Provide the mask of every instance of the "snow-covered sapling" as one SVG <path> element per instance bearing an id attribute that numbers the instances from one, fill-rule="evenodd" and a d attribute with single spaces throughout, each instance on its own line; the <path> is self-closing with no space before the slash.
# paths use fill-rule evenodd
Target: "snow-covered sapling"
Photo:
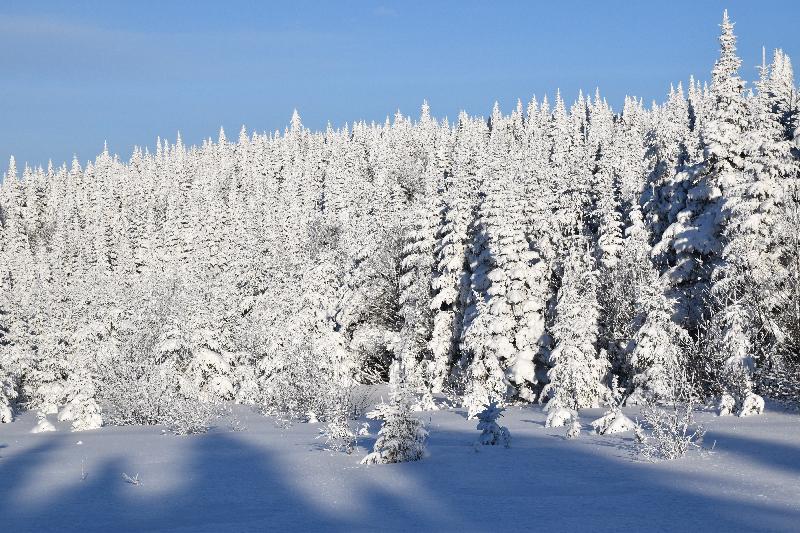
<path id="1" fill-rule="evenodd" d="M 749 392 L 744 399 L 741 407 L 737 414 L 740 417 L 750 416 L 763 414 L 764 408 L 764 399 L 755 393 Z"/>
<path id="2" fill-rule="evenodd" d="M 720 398 L 718 405 L 718 412 L 719 416 L 728 416 L 733 414 L 735 409 L 736 402 L 733 396 L 724 391 Z"/>
<path id="3" fill-rule="evenodd" d="M 425 454 L 425 441 L 428 434 L 422 421 L 414 417 L 408 403 L 400 399 L 392 401 L 391 407 L 385 413 L 385 420 L 380 430 L 372 452 L 362 460 L 362 464 L 382 464 L 415 461 L 420 460 Z"/>
<path id="4" fill-rule="evenodd" d="M 581 423 L 577 420 L 573 420 L 569 426 L 565 434 L 565 438 L 570 440 L 579 437 L 581 430 Z"/>
<path id="5" fill-rule="evenodd" d="M 648 436 L 637 426 L 637 448 L 639 456 L 646 460 L 651 461 L 676 459 L 684 456 L 690 448 L 700 448 L 705 431 L 703 426 L 695 423 L 693 412 L 694 406 L 692 402 L 684 404 L 676 404 L 669 410 L 658 407 L 650 406 L 643 408 L 641 413 L 645 423 L 652 430 Z"/>
<path id="6" fill-rule="evenodd" d="M 504 408 L 498 406 L 495 402 L 491 402 L 477 416 L 479 420 L 477 427 L 482 433 L 479 437 L 479 443 L 483 445 L 502 445 L 507 448 L 510 446 L 511 437 L 507 428 L 498 424 L 497 421 L 503 414 Z"/>
<path id="7" fill-rule="evenodd" d="M 38 433 L 55 431 L 55 427 L 48 420 L 45 413 L 41 412 L 37 412 L 37 423 L 31 431 L 31 433 Z"/>
<path id="8" fill-rule="evenodd" d="M 4 377 L 0 377 L 0 423 L 9 423 L 14 420 L 12 403 L 17 399 L 16 381 L 13 375 L 8 375 Z"/>
<path id="9" fill-rule="evenodd" d="M 324 438 L 326 447 L 332 451 L 343 452 L 348 454 L 352 453 L 356 445 L 356 436 L 351 427 L 348 420 L 345 416 L 340 416 L 332 419 L 320 429 L 320 435 L 316 438 Z"/>
<path id="10" fill-rule="evenodd" d="M 599 418 L 590 423 L 596 433 L 600 435 L 619 433 L 633 430 L 637 426 L 632 420 L 622 413 L 621 406 L 623 402 L 623 397 L 622 390 L 617 385 L 617 377 L 614 376 L 611 386 L 613 406 L 608 410 Z"/>

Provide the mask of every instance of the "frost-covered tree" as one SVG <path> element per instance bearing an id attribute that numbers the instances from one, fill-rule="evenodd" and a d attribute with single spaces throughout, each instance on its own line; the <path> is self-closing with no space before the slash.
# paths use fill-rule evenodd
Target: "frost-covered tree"
<path id="1" fill-rule="evenodd" d="M 478 440 L 481 445 L 502 445 L 507 448 L 510 446 L 511 437 L 507 428 L 498 424 L 497 422 L 502 415 L 503 408 L 494 403 L 489 403 L 477 416 L 479 421 L 477 428 L 481 433 Z"/>
<path id="2" fill-rule="evenodd" d="M 399 300 L 402 323 L 399 334 L 401 339 L 399 358 L 405 368 L 406 373 L 418 388 L 431 388 L 431 382 L 437 382 L 436 389 L 441 391 L 441 381 L 449 370 L 445 360 L 435 360 L 430 351 L 430 341 L 433 329 L 433 312 L 431 308 L 432 294 L 431 280 L 434 263 L 434 232 L 435 214 L 430 199 L 415 210 L 410 220 L 404 227 L 400 283 L 400 296 Z"/>
<path id="3" fill-rule="evenodd" d="M 638 308 L 641 314 L 637 319 L 640 324 L 632 339 L 633 348 L 630 354 L 630 394 L 625 402 L 629 404 L 664 401 L 674 401 L 670 394 L 676 387 L 672 380 L 683 378 L 682 370 L 686 365 L 686 359 L 689 337 L 685 330 L 673 321 L 673 305 L 667 298 L 657 276 L 650 276 L 650 285 L 646 286 L 637 299 Z"/>
<path id="4" fill-rule="evenodd" d="M 705 305 L 705 296 L 709 289 L 712 271 L 723 262 L 723 248 L 722 233 L 727 224 L 728 215 L 737 203 L 736 192 L 743 179 L 746 157 L 745 137 L 742 133 L 749 127 L 750 121 L 743 91 L 744 83 L 738 73 L 741 61 L 736 52 L 736 38 L 726 10 L 721 24 L 720 55 L 712 71 L 711 106 L 701 132 L 701 139 L 704 149 L 702 161 L 688 167 L 674 179 L 686 182 L 686 199 L 675 221 L 665 229 L 655 250 L 661 261 L 668 266 L 667 273 L 671 288 L 680 303 L 679 314 L 690 328 L 697 324 Z"/>
<path id="5" fill-rule="evenodd" d="M 608 388 L 604 382 L 609 363 L 597 349 L 599 308 L 597 297 L 597 277 L 591 250 L 585 237 L 575 236 L 571 241 L 562 263 L 561 285 L 558 293 L 554 322 L 551 328 L 556 345 L 547 359 L 549 369 L 547 373 L 548 382 L 541 393 L 548 401 L 547 409 L 560 408 L 575 409 L 598 406 L 608 398 Z"/>
<path id="6" fill-rule="evenodd" d="M 467 392 L 465 403 L 473 413 L 489 402 L 501 402 L 517 396 L 530 400 L 534 399 L 533 388 L 536 384 L 535 361 L 541 350 L 545 336 L 546 277 L 540 257 L 532 250 L 523 232 L 523 206 L 519 192 L 508 172 L 502 172 L 498 175 L 487 178 L 488 190 L 478 212 L 470 254 L 470 297 L 465 311 L 461 348 L 467 367 Z"/>
<path id="7" fill-rule="evenodd" d="M 790 63 L 781 51 L 776 51 L 772 67 L 762 64 L 757 96 L 751 98 L 754 127 L 745 134 L 746 159 L 741 177 L 731 192 L 727 210 L 728 222 L 722 235 L 724 262 L 715 270 L 712 291 L 716 308 L 715 319 L 720 321 L 721 337 L 717 349 L 721 350 L 723 363 L 727 367 L 721 375 L 738 376 L 741 372 L 729 367 L 741 367 L 752 374 L 757 362 L 766 362 L 774 336 L 771 325 L 762 319 L 775 313 L 764 304 L 763 287 L 780 272 L 781 236 L 775 231 L 778 219 L 784 217 L 783 208 L 800 168 L 792 156 L 788 124 L 793 96 L 785 87 L 793 85 Z M 749 390 L 742 390 L 737 400 L 743 401 Z M 731 389 L 735 386 L 730 383 L 725 388 Z"/>
<path id="8" fill-rule="evenodd" d="M 381 464 L 417 461 L 423 458 L 425 453 L 425 443 L 428 433 L 423 424 L 419 419 L 413 416 L 410 406 L 404 398 L 395 399 L 385 414 L 385 419 L 379 433 L 372 452 L 362 459 L 362 464 Z"/>

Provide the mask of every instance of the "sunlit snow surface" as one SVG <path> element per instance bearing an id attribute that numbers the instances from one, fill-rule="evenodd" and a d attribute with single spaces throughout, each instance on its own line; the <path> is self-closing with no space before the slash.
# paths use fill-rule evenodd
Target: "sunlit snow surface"
<path id="1" fill-rule="evenodd" d="M 715 445 L 712 453 L 691 452 L 685 459 L 654 464 L 637 461 L 631 457 L 632 434 L 592 435 L 589 423 L 603 414 L 601 409 L 581 410 L 582 435 L 574 440 L 563 439 L 565 428 L 544 428 L 545 413 L 537 406 L 507 408 L 502 421 L 512 434 L 511 448 L 476 446 L 476 420 L 467 420 L 461 408 L 418 414 L 429 426 L 428 458 L 416 463 L 364 466 L 358 464 L 373 443 L 380 423 L 370 423 L 370 437 L 360 437 L 359 448 L 350 456 L 321 449 L 317 424 L 297 424 L 287 429 L 245 408 L 235 408 L 247 430 L 234 432 L 222 426 L 204 435 L 182 437 L 162 434 L 160 427 L 120 427 L 73 433 L 57 422 L 58 432 L 30 434 L 36 420 L 34 412 L 21 415 L 15 423 L 0 425 L 0 530 L 10 532 L 45 531 L 276 531 L 287 530 L 462 531 L 797 531 L 800 526 L 800 415 L 768 403 L 765 415 L 747 418 L 717 417 L 706 411 L 697 416 L 707 426 L 706 447 Z M 126 483 L 123 472 L 132 478 L 138 473 L 141 485 Z M 636 410 L 624 410 L 634 420 Z"/>

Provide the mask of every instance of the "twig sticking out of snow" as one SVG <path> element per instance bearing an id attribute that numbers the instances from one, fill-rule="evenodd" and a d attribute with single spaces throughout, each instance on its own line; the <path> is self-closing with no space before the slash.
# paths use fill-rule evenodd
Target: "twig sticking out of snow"
<path id="1" fill-rule="evenodd" d="M 136 486 L 141 485 L 141 479 L 140 481 L 139 476 L 138 472 L 134 477 L 132 477 L 123 472 L 122 476 L 123 480 L 128 483 Z"/>

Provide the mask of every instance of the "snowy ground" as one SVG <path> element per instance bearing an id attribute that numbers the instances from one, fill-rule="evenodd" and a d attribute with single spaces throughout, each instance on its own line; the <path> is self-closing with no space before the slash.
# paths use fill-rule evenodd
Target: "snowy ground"
<path id="1" fill-rule="evenodd" d="M 157 427 L 105 428 L 89 432 L 29 434 L 36 421 L 33 413 L 25 413 L 13 424 L 0 425 L 0 531 L 223 531 L 312 530 L 565 531 L 580 530 L 603 531 L 797 531 L 800 520 L 800 415 L 770 405 L 764 416 L 744 419 L 699 414 L 709 430 L 705 443 L 717 443 L 712 454 L 694 454 L 682 460 L 653 464 L 632 460 L 629 450 L 633 436 L 594 436 L 585 431 L 578 441 L 563 440 L 563 428 L 543 428 L 545 417 L 539 406 L 507 409 L 504 421 L 513 436 L 511 449 L 472 446 L 478 434 L 461 409 L 422 414 L 430 428 L 429 457 L 415 464 L 359 466 L 375 437 L 377 422 L 354 455 L 337 454 L 321 449 L 315 424 L 298 424 L 283 430 L 271 420 L 242 408 L 237 412 L 248 430 L 235 433 L 222 427 L 204 435 L 183 437 L 162 434 Z M 581 413 L 584 428 L 603 411 L 586 410 Z M 143 480 L 137 487 L 123 481 L 122 472 Z"/>

